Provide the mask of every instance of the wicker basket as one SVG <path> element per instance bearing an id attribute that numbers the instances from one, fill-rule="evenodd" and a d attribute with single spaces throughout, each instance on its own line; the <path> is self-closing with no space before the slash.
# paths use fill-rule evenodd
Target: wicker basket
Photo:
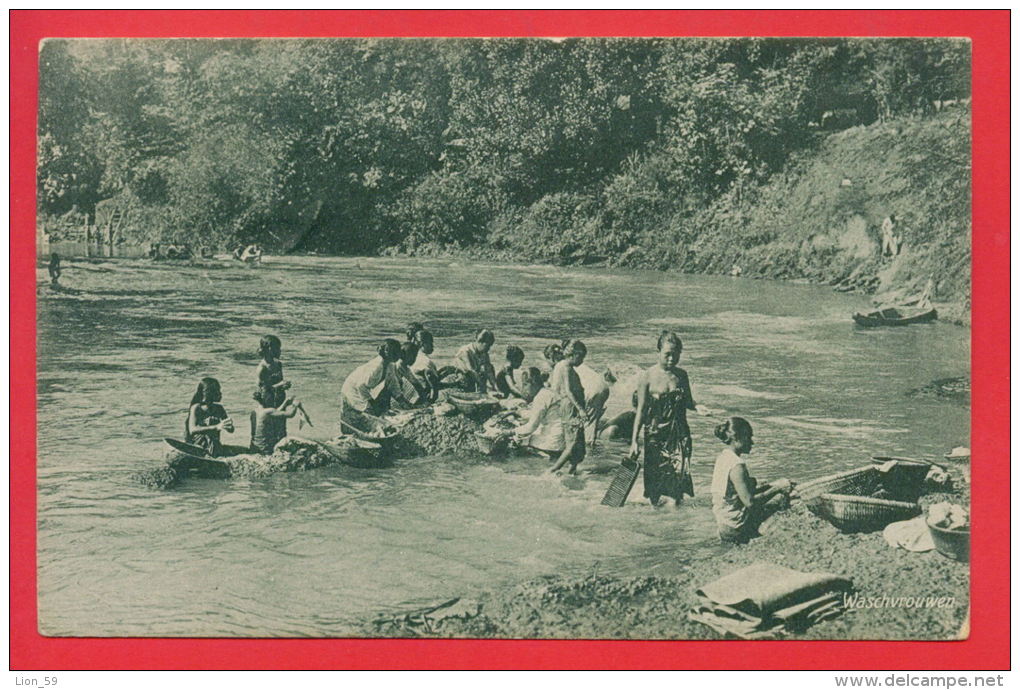
<path id="1" fill-rule="evenodd" d="M 498 400 L 478 393 L 456 392 L 450 392 L 447 397 L 447 401 L 458 409 L 464 416 L 477 417 L 488 416 L 500 408 Z"/>
<path id="2" fill-rule="evenodd" d="M 970 530 L 951 530 L 927 524 L 937 551 L 947 557 L 964 562 L 968 562 L 970 547 L 969 542 Z"/>
<path id="3" fill-rule="evenodd" d="M 797 486 L 797 494 L 806 501 L 810 501 L 824 494 L 838 494 L 852 496 L 868 496 L 882 489 L 883 485 L 881 474 L 875 466 L 866 466 L 827 476 Z"/>
<path id="4" fill-rule="evenodd" d="M 911 519 L 921 513 L 921 507 L 915 502 L 894 501 L 861 496 L 826 493 L 808 500 L 807 505 L 809 510 L 832 524 L 843 532 L 869 532 L 881 529 L 893 522 Z"/>
<path id="5" fill-rule="evenodd" d="M 489 436 L 479 432 L 475 432 L 475 437 L 479 450 L 486 455 L 492 456 L 504 454 L 509 451 L 511 436 L 508 434 L 503 434 L 496 436 Z"/>
<path id="6" fill-rule="evenodd" d="M 925 485 L 925 480 L 932 467 L 931 463 L 899 459 L 895 459 L 895 464 L 887 470 L 880 470 L 882 487 L 887 493 L 889 499 L 903 501 L 916 501 L 924 493 Z"/>

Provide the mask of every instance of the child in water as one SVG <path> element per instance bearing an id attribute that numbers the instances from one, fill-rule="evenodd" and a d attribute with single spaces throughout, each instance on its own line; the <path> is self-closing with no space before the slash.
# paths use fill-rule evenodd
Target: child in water
<path id="1" fill-rule="evenodd" d="M 753 448 L 753 431 L 748 421 L 740 417 L 733 417 L 715 428 L 715 435 L 728 446 L 717 456 L 712 479 L 713 513 L 717 523 L 720 541 L 742 544 L 759 535 L 758 529 L 765 520 L 776 512 L 788 507 L 792 483 L 784 479 L 772 485 L 758 482 L 749 474 L 744 457 Z"/>
<path id="2" fill-rule="evenodd" d="M 555 365 L 550 382 L 550 387 L 559 404 L 564 436 L 564 449 L 559 459 L 550 471 L 555 473 L 569 462 L 570 466 L 569 474 L 575 474 L 577 466 L 584 460 L 586 448 L 584 432 L 587 414 L 584 404 L 584 391 L 575 368 L 583 362 L 587 352 L 586 346 L 579 340 L 571 340 L 564 349 L 564 358 Z"/>
<path id="3" fill-rule="evenodd" d="M 261 360 L 257 366 L 257 391 L 267 387 L 274 393 L 274 397 L 266 402 L 274 408 L 282 403 L 285 393 L 291 386 L 291 382 L 284 379 L 280 357 L 282 349 L 281 340 L 275 335 L 266 335 L 261 338 L 259 346 L 259 353 Z"/>
<path id="4" fill-rule="evenodd" d="M 268 386 L 261 386 L 253 396 L 257 404 L 256 408 L 252 413 L 251 451 L 268 455 L 272 453 L 276 445 L 287 436 L 286 420 L 295 416 L 298 412 L 300 403 L 292 398 L 287 398 L 279 405 L 274 404 L 279 396 L 278 390 Z"/>
<path id="5" fill-rule="evenodd" d="M 498 391 L 504 398 L 525 398 L 523 387 L 515 374 L 522 366 L 525 356 L 523 351 L 519 346 L 509 345 L 506 351 L 507 364 L 496 373 L 496 382 Z"/>
<path id="6" fill-rule="evenodd" d="M 186 424 L 186 442 L 202 448 L 211 456 L 223 455 L 223 448 L 220 441 L 221 430 L 232 434 L 234 430 L 233 422 L 220 403 L 222 397 L 220 383 L 214 378 L 206 377 L 201 380 L 192 399 Z"/>
<path id="7" fill-rule="evenodd" d="M 419 322 L 414 322 L 407 327 L 407 341 L 418 346 L 418 351 L 415 361 L 409 365 L 411 372 L 426 389 L 426 402 L 431 403 L 438 399 L 441 386 L 441 379 L 439 370 L 431 358 L 434 351 L 434 339 L 432 333 Z"/>

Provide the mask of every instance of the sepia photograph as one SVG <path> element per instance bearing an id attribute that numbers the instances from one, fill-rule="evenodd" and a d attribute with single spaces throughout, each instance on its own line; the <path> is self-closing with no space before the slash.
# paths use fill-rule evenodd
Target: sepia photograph
<path id="1" fill-rule="evenodd" d="M 635 640 L 964 640 L 970 636 L 972 171 L 971 42 L 968 38 L 575 37 L 562 38 L 46 38 L 38 47 L 35 233 L 37 628 L 52 638 L 397 638 Z"/>

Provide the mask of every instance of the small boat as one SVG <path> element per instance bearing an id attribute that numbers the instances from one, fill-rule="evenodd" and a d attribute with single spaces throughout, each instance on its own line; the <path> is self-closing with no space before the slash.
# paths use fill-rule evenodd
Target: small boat
<path id="1" fill-rule="evenodd" d="M 231 473 L 230 467 L 226 462 L 210 457 L 204 448 L 169 438 L 164 438 L 165 442 L 178 453 L 178 458 L 174 464 L 177 469 L 185 470 L 193 476 L 221 479 L 229 477 Z"/>
<path id="2" fill-rule="evenodd" d="M 934 308 L 928 309 L 901 309 L 890 307 L 862 314 L 858 312 L 853 314 L 853 320 L 859 325 L 864 327 L 899 326 L 931 322 L 937 320 L 937 312 Z"/>

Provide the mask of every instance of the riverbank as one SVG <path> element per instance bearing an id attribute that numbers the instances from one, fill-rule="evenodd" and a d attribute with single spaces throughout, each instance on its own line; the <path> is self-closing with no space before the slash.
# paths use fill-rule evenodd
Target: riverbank
<path id="1" fill-rule="evenodd" d="M 872 296 L 919 294 L 931 278 L 933 299 L 941 320 L 966 326 L 970 324 L 970 108 L 957 108 L 929 117 L 905 117 L 836 132 L 790 160 L 783 170 L 762 183 L 732 190 L 704 206 L 670 211 L 667 203 L 655 216 L 639 216 L 648 230 L 629 234 L 619 247 L 609 241 L 598 204 L 582 196 L 539 202 L 512 223 L 494 221 L 479 241 L 464 246 L 406 242 L 383 251 L 390 255 L 469 258 L 489 261 L 543 263 L 578 266 L 643 268 L 692 274 L 732 275 L 830 285 L 834 290 Z M 886 252 L 881 229 L 888 218 L 896 249 Z M 656 198 L 665 192 L 656 187 L 647 191 Z"/>
<path id="2" fill-rule="evenodd" d="M 806 572 L 829 572 L 853 580 L 855 607 L 798 635 L 795 639 L 824 639 L 953 640 L 968 637 L 969 566 L 933 552 L 913 553 L 890 547 L 879 532 L 867 534 L 844 534 L 811 513 L 799 502 L 767 523 L 764 535 L 747 545 L 730 547 L 718 554 L 683 564 L 681 574 L 669 577 L 608 577 L 598 575 L 595 563 L 592 574 L 582 578 L 550 576 L 482 592 L 465 592 L 456 604 L 432 613 L 424 626 L 421 616 L 399 619 L 388 616 L 365 624 L 366 635 L 394 637 L 612 639 L 723 639 L 719 633 L 688 618 L 687 613 L 697 604 L 696 589 L 722 576 L 762 560 Z M 922 506 L 944 501 L 969 505 L 969 485 L 958 490 L 921 497 Z M 956 485 L 963 484 L 961 468 L 950 470 Z M 663 511 L 662 520 L 677 519 Z"/>

